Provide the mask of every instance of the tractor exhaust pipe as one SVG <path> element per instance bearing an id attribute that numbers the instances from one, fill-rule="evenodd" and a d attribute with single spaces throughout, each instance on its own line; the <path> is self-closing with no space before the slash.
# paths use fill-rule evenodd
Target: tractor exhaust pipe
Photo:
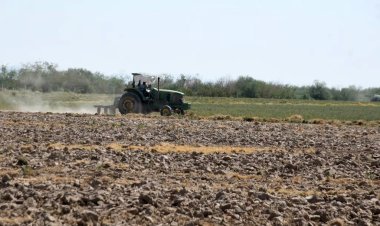
<path id="1" fill-rule="evenodd" d="M 158 89 L 158 97 L 157 97 L 159 101 L 160 97 L 160 77 L 158 77 L 158 87 L 157 85 Z"/>

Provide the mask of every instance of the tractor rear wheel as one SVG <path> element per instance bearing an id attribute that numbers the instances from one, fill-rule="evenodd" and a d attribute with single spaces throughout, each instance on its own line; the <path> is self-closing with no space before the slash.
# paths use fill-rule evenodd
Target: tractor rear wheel
<path id="1" fill-rule="evenodd" d="M 119 111 L 121 114 L 134 113 L 142 113 L 142 106 L 141 99 L 136 94 L 132 93 L 126 93 L 122 95 L 119 101 L 118 106 Z"/>

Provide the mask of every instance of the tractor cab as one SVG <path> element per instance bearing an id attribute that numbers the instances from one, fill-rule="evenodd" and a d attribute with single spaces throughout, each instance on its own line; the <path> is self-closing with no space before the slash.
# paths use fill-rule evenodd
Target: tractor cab
<path id="1" fill-rule="evenodd" d="M 141 92 L 144 99 L 148 99 L 151 97 L 150 93 L 152 89 L 152 84 L 157 80 L 156 76 L 153 76 L 143 75 L 139 73 L 132 73 L 133 77 L 132 86 L 132 88 L 134 88 Z"/>

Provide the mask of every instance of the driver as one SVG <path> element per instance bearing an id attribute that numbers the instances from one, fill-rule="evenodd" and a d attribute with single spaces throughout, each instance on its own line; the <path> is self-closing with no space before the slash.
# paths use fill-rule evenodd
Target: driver
<path id="1" fill-rule="evenodd" d="M 143 82 L 142 87 L 141 85 L 141 90 L 144 96 L 148 96 L 149 94 L 147 90 L 147 87 L 146 82 Z"/>

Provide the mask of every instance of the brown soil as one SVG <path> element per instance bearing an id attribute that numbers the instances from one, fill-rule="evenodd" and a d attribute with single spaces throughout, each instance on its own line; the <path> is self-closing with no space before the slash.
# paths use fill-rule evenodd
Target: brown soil
<path id="1" fill-rule="evenodd" d="M 337 125 L 313 125 L 305 124 L 199 120 L 138 116 L 104 116 L 68 114 L 0 112 L 0 225 L 34 224 L 39 225 L 284 225 L 380 225 L 380 128 L 376 127 Z"/>

